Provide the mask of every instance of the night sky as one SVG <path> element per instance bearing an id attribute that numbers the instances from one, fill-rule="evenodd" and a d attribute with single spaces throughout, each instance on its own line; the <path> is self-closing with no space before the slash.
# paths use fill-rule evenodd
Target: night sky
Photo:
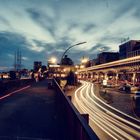
<path id="1" fill-rule="evenodd" d="M 16 50 L 20 49 L 22 53 L 22 60 L 23 68 L 33 68 L 33 61 L 42 61 L 44 65 L 47 65 L 47 60 L 52 56 L 56 56 L 59 62 L 64 50 L 69 46 L 81 42 L 85 41 L 88 43 L 75 47 L 68 52 L 68 56 L 76 63 L 80 63 L 80 58 L 83 56 L 87 56 L 91 59 L 95 58 L 100 51 L 118 51 L 118 47 L 122 40 L 129 37 L 131 39 L 140 40 L 140 0 L 0 0 L 0 70 L 8 70 L 12 68 L 14 63 L 14 55 Z"/>

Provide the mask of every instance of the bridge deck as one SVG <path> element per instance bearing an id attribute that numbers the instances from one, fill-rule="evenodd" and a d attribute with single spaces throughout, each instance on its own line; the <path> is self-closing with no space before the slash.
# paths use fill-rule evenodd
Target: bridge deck
<path id="1" fill-rule="evenodd" d="M 55 94 L 56 94 L 54 91 L 47 88 L 47 81 L 43 81 L 33 85 L 29 88 L 16 93 L 4 99 L 0 99 L 0 139 L 7 140 L 23 139 L 26 140 L 26 139 L 30 140 L 30 138 L 34 139 L 36 140 L 40 138 L 40 140 L 42 139 L 53 140 L 62 139 L 60 140 L 66 139 L 64 135 L 65 135 L 65 123 L 60 117 L 57 112 Z"/>

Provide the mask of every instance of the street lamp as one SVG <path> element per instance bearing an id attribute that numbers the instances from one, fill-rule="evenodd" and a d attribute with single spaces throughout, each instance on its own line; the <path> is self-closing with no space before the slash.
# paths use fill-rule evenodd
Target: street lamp
<path id="1" fill-rule="evenodd" d="M 89 60 L 89 58 L 83 56 L 83 59 L 82 57 L 81 62 L 82 64 L 86 64 Z"/>
<path id="2" fill-rule="evenodd" d="M 56 64 L 57 60 L 55 57 L 52 57 L 48 60 L 49 64 Z"/>
<path id="3" fill-rule="evenodd" d="M 81 45 L 87 43 L 85 42 L 81 42 L 70 46 L 66 49 L 62 55 L 61 60 L 60 64 L 61 63 L 62 65 L 62 61 L 64 56 L 67 52 L 67 51 L 75 46 Z"/>

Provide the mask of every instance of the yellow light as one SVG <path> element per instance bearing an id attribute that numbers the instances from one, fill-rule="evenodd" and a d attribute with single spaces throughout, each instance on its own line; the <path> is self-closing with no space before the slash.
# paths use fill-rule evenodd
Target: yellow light
<path id="1" fill-rule="evenodd" d="M 57 61 L 58 60 L 54 57 L 51 57 L 49 61 L 51 63 L 55 64 Z"/>
<path id="2" fill-rule="evenodd" d="M 87 63 L 89 59 L 87 58 L 83 58 L 82 60 L 81 58 L 81 63 Z"/>
<path id="3" fill-rule="evenodd" d="M 78 74 L 78 72 L 75 72 L 75 74 Z"/>
<path id="4" fill-rule="evenodd" d="M 84 68 L 84 65 L 81 65 L 80 68 Z"/>
<path id="5" fill-rule="evenodd" d="M 78 65 L 76 65 L 75 68 L 78 68 Z"/>

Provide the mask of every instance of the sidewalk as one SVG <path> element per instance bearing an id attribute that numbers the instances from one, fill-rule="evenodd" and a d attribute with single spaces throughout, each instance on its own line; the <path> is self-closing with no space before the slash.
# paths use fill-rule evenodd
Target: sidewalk
<path id="1" fill-rule="evenodd" d="M 0 115 L 1 113 L 0 120 L 0 139 L 4 139 L 6 137 L 7 140 L 13 140 L 17 138 L 18 136 L 18 139 L 22 139 L 22 138 L 26 140 L 35 139 L 59 140 L 59 139 L 64 140 L 65 140 L 65 123 L 58 113 L 57 110 L 55 91 L 47 88 L 47 81 L 40 81 L 42 82 L 35 83 L 29 88 L 25 90 L 19 92 L 3 100 L 0 100 Z"/>

